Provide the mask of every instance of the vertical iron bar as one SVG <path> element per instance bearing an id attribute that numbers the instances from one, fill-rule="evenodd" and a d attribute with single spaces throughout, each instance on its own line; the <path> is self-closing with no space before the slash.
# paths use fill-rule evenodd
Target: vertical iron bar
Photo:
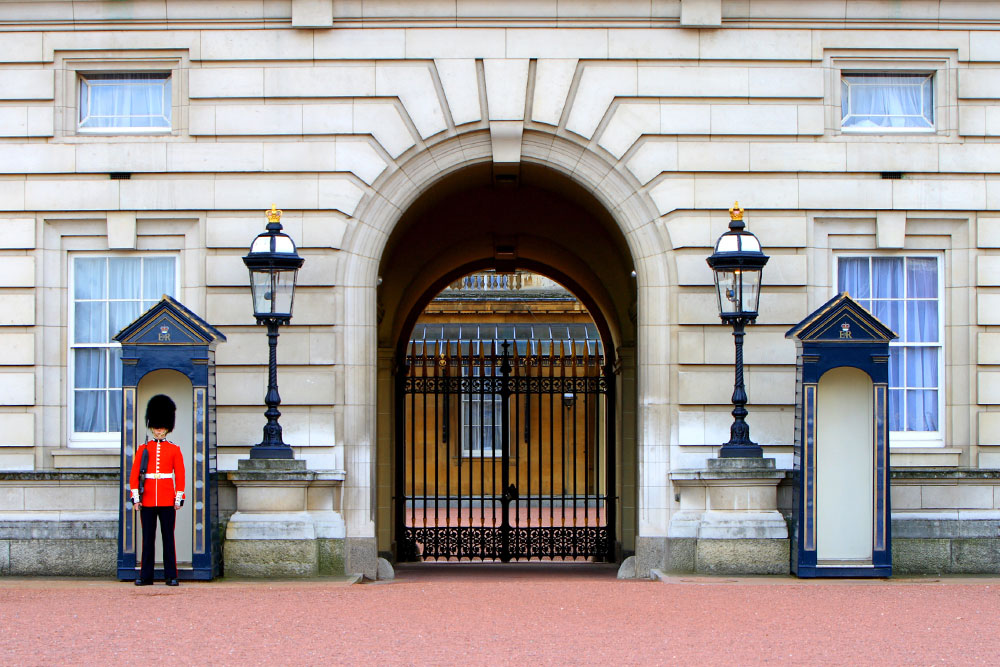
<path id="1" fill-rule="evenodd" d="M 511 375 L 511 367 L 509 355 L 509 342 L 504 340 L 502 348 L 501 372 L 502 376 L 501 395 L 501 485 L 501 551 L 500 556 L 502 562 L 510 562 L 510 523 L 508 514 L 510 497 L 507 491 L 509 483 L 509 452 L 510 436 L 509 401 L 511 393 L 509 383 Z"/>
<path id="2" fill-rule="evenodd" d="M 577 434 L 577 404 L 579 400 L 576 390 L 578 370 L 577 364 L 576 341 L 571 341 L 572 349 L 572 390 L 573 395 L 571 415 L 572 429 L 572 444 L 573 460 L 572 464 L 573 484 L 572 502 L 573 506 L 572 521 L 573 529 L 573 560 L 576 560 L 578 552 L 578 533 L 576 529 L 578 525 L 578 487 L 577 474 L 578 460 L 577 449 L 578 445 Z"/>
<path id="3" fill-rule="evenodd" d="M 440 558 L 441 551 L 439 523 L 439 453 L 441 435 L 439 413 L 440 394 L 442 390 L 440 370 L 444 359 L 441 349 L 441 341 L 437 346 L 438 357 L 434 369 L 434 381 L 435 385 L 434 400 L 434 502 L 435 515 L 433 522 L 435 541 L 435 553 Z"/>
<path id="4" fill-rule="evenodd" d="M 607 489 L 605 484 L 605 493 L 601 495 L 601 445 L 604 444 L 604 457 L 607 457 L 606 434 L 602 427 L 602 406 L 607 409 L 607 394 L 602 395 L 600 388 L 600 379 L 604 372 L 603 368 L 597 367 L 594 380 L 597 384 L 595 388 L 594 405 L 595 418 L 594 423 L 595 453 L 594 460 L 595 468 L 594 472 L 596 521 L 595 560 L 597 560 L 601 550 L 600 540 L 601 528 L 606 525 L 606 521 L 601 520 L 602 507 L 606 510 L 606 501 Z"/>
<path id="5" fill-rule="evenodd" d="M 448 341 L 446 364 L 443 369 L 444 396 L 443 401 L 443 437 L 445 449 L 445 491 L 446 533 L 450 534 L 451 523 L 450 508 L 452 499 L 451 495 L 450 454 L 451 424 L 450 416 L 451 388 L 449 380 L 452 361 L 451 356 L 451 345 Z M 450 552 L 445 559 L 450 560 Z"/>
<path id="6" fill-rule="evenodd" d="M 514 382 L 514 399 L 515 421 L 514 436 L 510 439 L 515 448 L 513 453 L 515 466 L 514 475 L 514 484 L 520 488 L 521 429 L 522 411 L 520 402 L 521 396 L 520 380 L 524 374 L 524 360 L 519 353 L 515 339 L 514 346 L 514 368 L 513 372 Z M 515 535 L 519 534 L 520 522 L 520 491 L 514 499 L 514 517 Z"/>
<path id="7" fill-rule="evenodd" d="M 555 484 L 554 473 L 555 466 L 554 455 L 554 425 L 555 419 L 554 392 L 553 385 L 555 377 L 555 355 L 554 340 L 550 339 L 549 352 L 549 388 L 548 392 L 549 402 L 549 452 L 550 458 L 549 483 L 549 493 L 548 498 L 550 511 L 549 538 L 550 538 L 549 553 L 554 553 L 555 544 L 554 499 L 555 495 L 554 482 Z"/>
<path id="8" fill-rule="evenodd" d="M 427 495 L 428 491 L 427 474 L 427 445 L 428 435 L 427 430 L 428 426 L 427 413 L 428 394 L 429 394 L 428 388 L 425 384 L 425 391 L 422 397 L 421 405 L 422 415 L 422 488 L 421 492 L 422 524 L 424 529 L 425 541 L 424 547 L 425 553 L 429 550 L 430 545 L 428 540 L 426 540 L 427 530 Z M 432 353 L 428 353 L 425 342 L 423 372 L 425 379 L 425 383 L 433 383 L 433 379 L 428 371 L 428 356 L 432 357 Z M 430 361 L 433 365 L 433 357 Z"/>
<path id="9" fill-rule="evenodd" d="M 607 432 L 605 449 L 607 458 L 606 465 L 607 474 L 605 507 L 607 531 L 606 560 L 614 561 L 616 557 L 614 548 L 616 535 L 615 531 L 616 517 L 616 463 L 615 459 L 616 423 L 615 419 L 616 399 L 616 380 L 613 363 L 610 359 L 609 352 L 609 361 L 606 367 L 606 391 L 605 395 L 606 415 L 605 419 Z"/>
<path id="10" fill-rule="evenodd" d="M 542 341 L 538 341 L 537 370 L 538 429 L 537 442 L 538 475 L 537 480 L 537 529 L 538 542 L 537 549 L 540 558 L 544 550 L 543 545 L 544 533 L 541 529 L 543 525 L 544 481 L 543 465 L 544 453 L 544 422 L 543 418 L 544 402 L 544 393 L 543 389 L 545 372 L 544 368 L 544 358 L 542 350 Z"/>
<path id="11" fill-rule="evenodd" d="M 529 356 L 528 367 L 526 374 L 529 379 L 526 394 L 525 402 L 527 407 L 526 414 L 526 435 L 525 439 L 526 457 L 526 464 L 525 485 L 527 489 L 526 515 L 525 519 L 526 549 L 526 557 L 530 559 L 532 552 L 532 539 L 533 535 L 532 516 L 532 477 L 531 460 L 534 447 L 531 438 L 531 412 L 530 408 L 532 399 L 531 380 L 536 375 L 537 361 L 537 356 L 532 357 L 532 348 L 534 341 L 528 340 L 527 351 Z"/>
<path id="12" fill-rule="evenodd" d="M 486 378 L 485 353 L 482 341 L 480 341 L 479 372 L 480 381 L 479 420 L 479 435 L 480 455 L 478 460 L 480 472 L 480 488 L 479 493 L 480 515 L 480 558 L 485 560 L 485 488 L 485 465 L 483 459 L 485 452 L 485 431 L 484 427 Z"/>
<path id="13" fill-rule="evenodd" d="M 560 480 L 561 486 L 560 490 L 561 506 L 561 525 L 565 528 L 566 522 L 566 490 L 567 486 L 566 479 L 566 465 L 567 461 L 566 448 L 566 407 L 564 403 L 564 399 L 566 379 L 566 346 L 564 341 L 560 341 L 560 384 L 563 389 L 558 403 L 560 416 L 560 452 L 561 458 L 560 467 L 561 471 Z"/>
<path id="14" fill-rule="evenodd" d="M 589 528 L 589 494 L 591 483 L 590 470 L 591 466 L 590 455 L 591 441 L 590 422 L 590 380 L 592 360 L 588 343 L 586 347 L 586 354 L 584 364 L 584 376 L 585 380 L 584 391 L 584 481 L 585 499 L 584 527 Z"/>
<path id="15" fill-rule="evenodd" d="M 492 386 L 490 394 L 491 416 L 490 432 L 491 444 L 490 455 L 491 481 L 490 485 L 492 523 L 494 530 L 497 525 L 497 472 L 496 468 L 497 456 L 497 445 L 503 445 L 497 442 L 497 400 L 496 383 L 498 379 L 497 354 L 497 340 L 492 340 L 491 345 L 491 356 L 490 361 L 492 378 L 491 382 Z"/>
<path id="16" fill-rule="evenodd" d="M 410 492 L 411 496 L 410 501 L 410 520 L 415 536 L 417 527 L 416 512 L 416 506 L 417 502 L 416 497 L 416 455 L 415 451 L 416 445 L 416 397 L 417 393 L 415 390 L 411 395 L 411 402 L 410 419 L 411 427 L 410 450 L 410 465 L 411 479 Z M 416 382 L 416 367 L 412 372 L 414 376 L 414 382 Z M 414 553 L 416 556 L 416 540 L 414 540 Z"/>
<path id="17" fill-rule="evenodd" d="M 466 550 L 470 558 L 473 550 L 471 541 L 472 531 L 472 502 L 473 480 L 473 468 L 471 455 L 473 443 L 473 428 L 472 424 L 473 416 L 473 377 L 474 373 L 473 348 L 473 343 L 470 338 L 468 354 L 465 361 L 466 365 L 468 396 L 467 405 L 468 413 L 464 429 L 469 455 L 467 459 L 463 446 L 462 458 L 467 465 L 469 477 L 469 506 L 468 529 L 465 534 L 469 536 L 469 543 Z M 460 506 L 462 503 L 462 497 L 460 493 Z"/>

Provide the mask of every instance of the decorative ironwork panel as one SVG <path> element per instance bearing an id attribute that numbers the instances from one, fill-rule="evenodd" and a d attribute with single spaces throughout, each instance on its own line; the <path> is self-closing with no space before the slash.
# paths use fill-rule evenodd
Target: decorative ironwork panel
<path id="1" fill-rule="evenodd" d="M 613 537 L 614 497 L 606 491 L 614 488 L 613 374 L 596 347 L 581 349 L 570 342 L 549 341 L 545 348 L 550 354 L 519 354 L 512 342 L 448 341 L 412 344 L 396 388 L 396 433 L 397 451 L 396 506 L 397 557 L 401 560 L 497 560 L 562 559 L 603 561 L 614 559 Z"/>

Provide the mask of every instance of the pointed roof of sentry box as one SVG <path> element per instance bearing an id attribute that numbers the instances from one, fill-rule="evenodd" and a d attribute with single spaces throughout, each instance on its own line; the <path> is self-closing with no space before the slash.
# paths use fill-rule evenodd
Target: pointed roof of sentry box
<path id="1" fill-rule="evenodd" d="M 784 337 L 805 341 L 834 341 L 842 343 L 856 343 L 888 342 L 899 337 L 866 309 L 859 304 L 846 292 L 841 292 L 788 331 Z"/>
<path id="2" fill-rule="evenodd" d="M 162 299 L 112 338 L 124 345 L 185 345 L 208 346 L 211 350 L 220 342 L 226 342 L 226 337 L 221 332 L 191 311 L 178 301 L 167 295 L 163 295 Z"/>

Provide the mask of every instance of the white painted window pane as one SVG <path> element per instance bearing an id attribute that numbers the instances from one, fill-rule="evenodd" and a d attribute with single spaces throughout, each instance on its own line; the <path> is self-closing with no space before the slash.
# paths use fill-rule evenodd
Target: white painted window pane
<path id="1" fill-rule="evenodd" d="M 114 336 L 135 320 L 141 313 L 139 301 L 117 301 L 109 303 L 109 326 L 107 334 L 107 340 L 112 340 Z"/>
<path id="2" fill-rule="evenodd" d="M 106 297 L 106 259 L 102 257 L 76 257 L 74 261 L 74 299 L 101 299 Z"/>
<path id="3" fill-rule="evenodd" d="M 933 98 L 933 74 L 883 73 L 853 73 L 842 75 L 842 126 L 846 128 L 869 129 L 888 128 L 907 129 L 922 129 L 933 128 L 934 123 Z"/>
<path id="4" fill-rule="evenodd" d="M 102 301 L 95 302 L 80 302 L 76 304 L 74 319 L 74 339 L 76 343 L 103 343 L 107 341 L 106 322 L 106 302 Z"/>
<path id="5" fill-rule="evenodd" d="M 171 125 L 171 90 L 169 73 L 102 73 L 82 75 L 80 86 L 80 127 L 85 129 L 106 128 L 156 128 L 169 129 Z"/>
<path id="6" fill-rule="evenodd" d="M 109 298 L 114 299 L 137 299 L 141 278 L 141 259 L 137 257 L 113 257 L 108 259 L 108 276 Z"/>
<path id="7" fill-rule="evenodd" d="M 78 390 L 74 392 L 75 397 L 74 408 L 74 430 L 78 432 L 106 432 L 106 391 Z"/>
<path id="8" fill-rule="evenodd" d="M 158 302 L 164 294 L 172 294 L 175 280 L 174 274 L 175 262 L 172 257 L 162 257 L 158 258 L 143 258 L 143 278 L 142 299 Z"/>
<path id="9" fill-rule="evenodd" d="M 106 365 L 105 350 L 100 348 L 83 348 L 74 351 L 75 365 L 75 386 L 79 389 L 102 389 L 106 387 L 106 378 L 105 371 Z"/>
<path id="10" fill-rule="evenodd" d="M 923 391 L 907 390 L 906 395 L 906 409 L 907 421 L 905 431 L 938 431 L 938 400 L 937 391 Z"/>

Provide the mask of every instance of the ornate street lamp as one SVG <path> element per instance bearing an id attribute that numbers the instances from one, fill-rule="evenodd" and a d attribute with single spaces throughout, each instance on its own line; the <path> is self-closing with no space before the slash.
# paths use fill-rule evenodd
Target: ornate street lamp
<path id="1" fill-rule="evenodd" d="M 730 440 L 721 446 L 719 458 L 747 457 L 758 458 L 763 456 L 762 448 L 749 439 L 749 427 L 745 420 L 748 413 L 745 407 L 747 400 L 743 376 L 743 342 L 745 325 L 754 322 L 758 313 L 762 269 L 769 259 L 762 251 L 758 239 L 744 227 L 743 211 L 737 201 L 729 211 L 731 218 L 728 231 L 719 238 L 713 254 L 706 261 L 714 271 L 720 318 L 733 326 L 735 343 L 735 382 L 732 400 L 734 406 Z"/>
<path id="2" fill-rule="evenodd" d="M 297 254 L 294 242 L 288 235 L 283 233 L 280 221 L 281 211 L 272 206 L 271 210 L 265 212 L 268 220 L 266 231 L 255 238 L 243 260 L 249 270 L 255 318 L 258 324 L 266 324 L 269 344 L 269 363 L 268 388 L 265 398 L 267 423 L 263 429 L 263 441 L 251 448 L 250 459 L 293 459 L 292 448 L 282 441 L 282 430 L 278 422 L 280 399 L 276 378 L 277 369 L 276 352 L 279 325 L 289 323 L 292 315 L 293 302 L 297 273 L 304 260 Z"/>

